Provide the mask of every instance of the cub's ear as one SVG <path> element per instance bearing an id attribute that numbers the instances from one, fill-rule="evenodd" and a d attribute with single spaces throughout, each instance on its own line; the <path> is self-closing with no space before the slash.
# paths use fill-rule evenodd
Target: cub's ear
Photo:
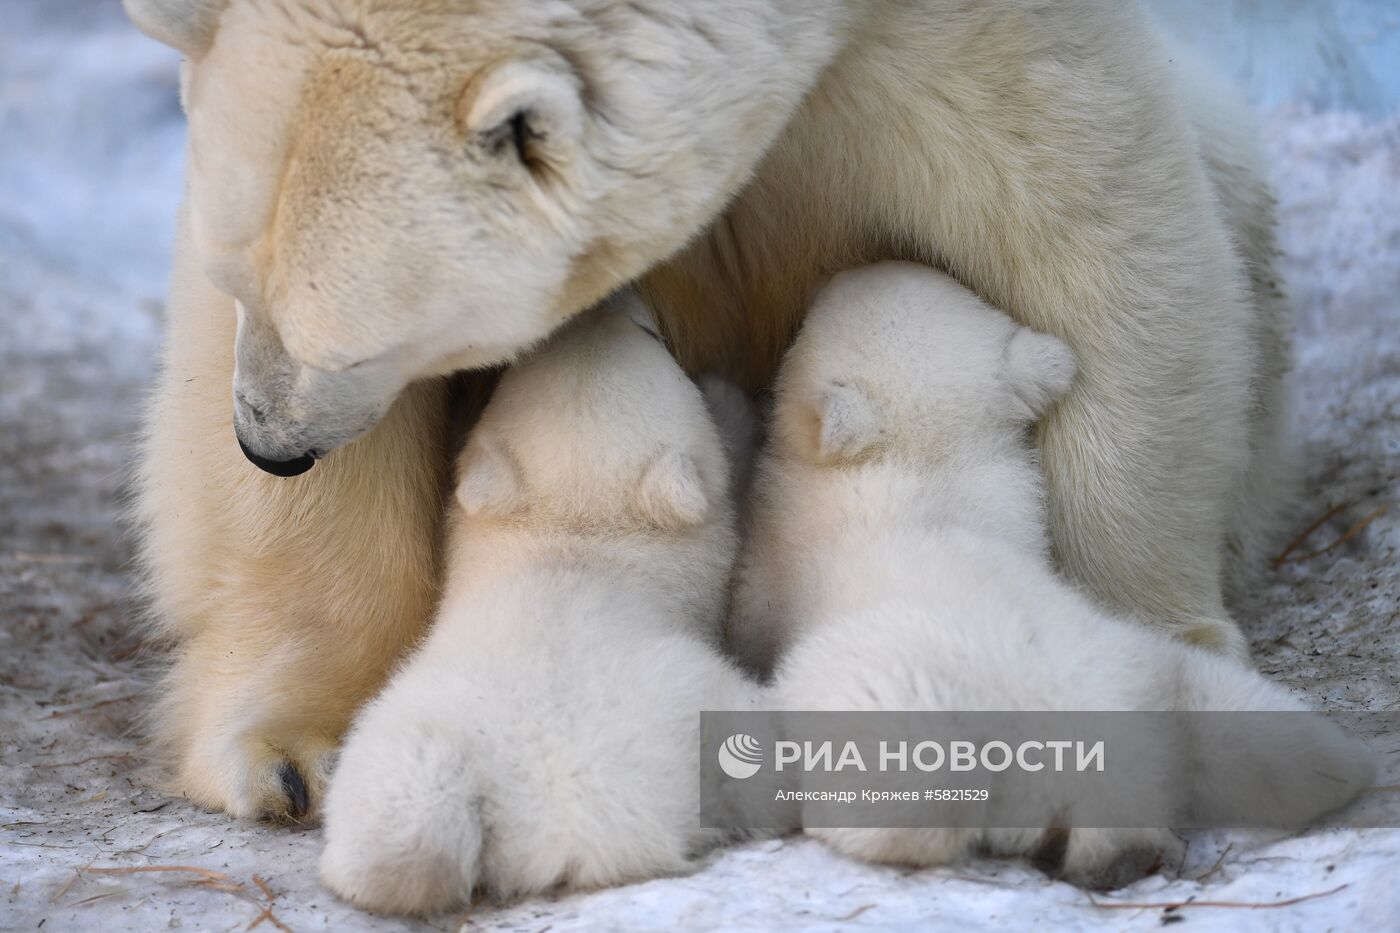
<path id="1" fill-rule="evenodd" d="M 1013 335 L 1006 348 L 1006 372 L 1008 382 L 1015 396 L 1025 406 L 1028 416 L 1035 419 L 1044 414 L 1051 404 L 1067 393 L 1076 374 L 1077 366 L 1075 357 L 1069 346 L 1056 337 L 1024 327 L 1019 327 Z"/>
<path id="2" fill-rule="evenodd" d="M 819 461 L 829 463 L 851 460 L 859 457 L 877 442 L 880 434 L 879 414 L 870 398 L 861 390 L 846 383 L 832 382 L 823 389 L 815 405 L 816 438 L 816 451 Z"/>
<path id="3" fill-rule="evenodd" d="M 474 517 L 501 517 L 513 512 L 523 504 L 524 496 L 517 468 L 511 457 L 499 448 L 490 437 L 481 437 L 479 433 L 470 439 L 461 459 L 455 496 L 458 502 L 468 515 Z"/>
<path id="4" fill-rule="evenodd" d="M 703 522 L 709 507 L 709 498 L 699 466 L 694 457 L 676 448 L 664 451 L 644 469 L 640 482 L 637 495 L 638 508 L 645 517 L 664 529 L 679 530 L 695 526 Z"/>
<path id="5" fill-rule="evenodd" d="M 148 36 L 180 51 L 190 58 L 196 58 L 204 54 L 212 44 L 217 28 L 219 18 L 226 4 L 226 0 L 123 0 L 123 6 L 128 16 L 137 27 Z"/>

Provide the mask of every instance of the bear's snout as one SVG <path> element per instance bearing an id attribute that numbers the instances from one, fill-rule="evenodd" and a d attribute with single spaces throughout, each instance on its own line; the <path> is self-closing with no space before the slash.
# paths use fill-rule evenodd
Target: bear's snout
<path id="1" fill-rule="evenodd" d="M 271 428 L 266 407 L 255 404 L 244 391 L 235 388 L 234 430 L 240 449 L 249 462 L 265 472 L 280 477 L 291 477 L 307 472 L 315 465 L 316 451 L 307 449 Z"/>

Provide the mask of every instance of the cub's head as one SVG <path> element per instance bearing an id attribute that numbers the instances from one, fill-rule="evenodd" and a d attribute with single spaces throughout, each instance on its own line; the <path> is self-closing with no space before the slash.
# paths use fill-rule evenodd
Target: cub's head
<path id="1" fill-rule="evenodd" d="M 469 517 L 581 528 L 602 532 L 648 531 L 683 532 L 705 525 L 724 525 L 730 516 L 727 455 L 699 388 L 689 379 L 638 315 L 600 308 L 568 326 L 503 376 L 460 458 L 456 499 Z"/>
<path id="2" fill-rule="evenodd" d="M 774 428 L 780 444 L 791 455 L 821 463 L 840 464 L 882 455 L 918 460 L 941 459 L 986 449 L 986 444 L 1022 443 L 1024 429 L 1069 389 L 1077 368 L 1070 349 L 1056 338 L 1019 325 L 944 274 L 919 264 L 888 262 L 840 273 L 818 295 L 779 376 Z"/>
<path id="3" fill-rule="evenodd" d="M 745 179 L 806 90 L 802 80 L 760 81 L 759 62 L 782 57 L 815 28 L 803 18 L 780 37 L 741 11 L 722 19 L 712 10 L 658 12 L 652 5 L 539 0 L 124 0 L 130 17 L 147 33 L 185 52 L 182 95 L 189 118 L 189 240 L 207 277 L 236 301 L 238 325 L 234 424 L 248 454 L 263 468 L 291 472 L 369 429 L 411 380 L 508 361 L 570 317 L 676 250 L 717 212 Z"/>

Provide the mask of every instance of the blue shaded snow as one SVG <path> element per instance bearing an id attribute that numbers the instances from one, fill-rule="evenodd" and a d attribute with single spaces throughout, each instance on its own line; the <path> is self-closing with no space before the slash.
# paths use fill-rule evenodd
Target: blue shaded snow
<path id="1" fill-rule="evenodd" d="M 1400 108 L 1400 0 L 1150 0 L 1149 4 L 1167 29 L 1236 81 L 1257 108 L 1266 112 L 1285 104 L 1301 103 L 1317 110 L 1348 109 L 1379 117 Z"/>

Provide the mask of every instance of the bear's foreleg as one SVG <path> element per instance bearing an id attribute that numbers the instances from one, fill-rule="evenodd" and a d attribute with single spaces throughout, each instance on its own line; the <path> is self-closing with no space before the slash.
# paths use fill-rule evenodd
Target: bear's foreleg
<path id="1" fill-rule="evenodd" d="M 171 765 L 177 788 L 192 800 L 236 815 L 304 819 L 317 809 L 332 754 L 356 707 L 380 685 L 390 666 L 429 618 L 437 584 L 437 530 L 446 478 L 447 390 L 440 382 L 411 387 L 373 432 L 327 458 L 307 475 L 284 479 L 263 474 L 244 459 L 233 433 L 231 389 L 235 319 L 233 300 L 214 289 L 198 267 L 181 214 L 163 369 L 148 417 L 138 477 L 137 514 L 146 582 L 158 633 L 174 645 L 151 722 L 152 738 Z"/>

